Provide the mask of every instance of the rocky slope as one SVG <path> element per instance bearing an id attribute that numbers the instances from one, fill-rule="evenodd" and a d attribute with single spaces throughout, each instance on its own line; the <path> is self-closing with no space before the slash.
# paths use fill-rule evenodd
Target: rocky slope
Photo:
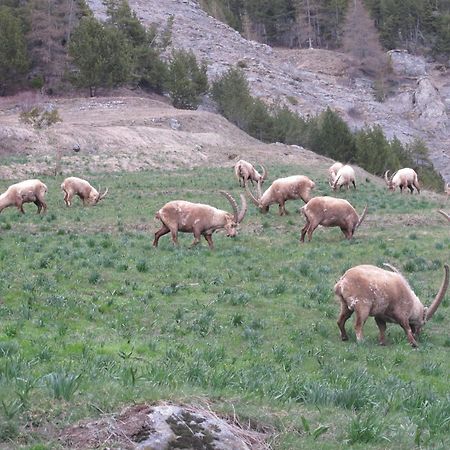
<path id="1" fill-rule="evenodd" d="M 174 16 L 173 37 L 173 47 L 191 49 L 199 58 L 204 59 L 209 63 L 209 77 L 213 79 L 238 62 L 245 69 L 253 94 L 272 102 L 286 103 L 303 115 L 317 113 L 329 106 L 337 110 L 348 123 L 355 128 L 377 124 L 382 126 L 387 136 L 397 136 L 402 142 L 408 142 L 417 137 L 422 138 L 429 146 L 434 164 L 446 179 L 450 182 L 450 125 L 448 115 L 450 111 L 450 74 L 421 59 L 402 52 L 391 52 L 393 68 L 400 81 L 395 93 L 384 104 L 375 101 L 371 80 L 363 78 L 350 78 L 348 74 L 353 64 L 350 56 L 324 50 L 291 50 L 273 49 L 265 45 L 244 39 L 239 33 L 208 15 L 199 7 L 198 2 L 191 0 L 129 0 L 130 5 L 144 24 L 158 23 L 163 25 L 170 16 Z M 88 0 L 88 4 L 99 18 L 104 18 L 104 7 L 101 0 Z"/>

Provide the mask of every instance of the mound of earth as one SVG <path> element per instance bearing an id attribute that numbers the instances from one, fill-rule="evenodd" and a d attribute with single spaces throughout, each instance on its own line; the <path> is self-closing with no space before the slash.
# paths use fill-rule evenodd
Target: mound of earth
<path id="1" fill-rule="evenodd" d="M 74 449 L 99 448 L 114 448 L 144 450 L 167 450 L 180 448 L 200 450 L 261 450 L 270 448 L 265 442 L 268 435 L 268 430 L 259 430 L 245 429 L 235 420 L 228 420 L 219 417 L 210 410 L 201 407 L 162 403 L 155 405 L 138 405 L 127 408 L 119 414 L 93 421 L 83 421 L 62 431 L 58 439 L 64 447 Z"/>
<path id="2" fill-rule="evenodd" d="M 179 168 L 231 166 L 240 158 L 247 158 L 259 162 L 283 161 L 288 163 L 312 165 L 316 163 L 326 166 L 330 160 L 300 147 L 277 144 L 264 144 L 248 135 L 217 114 L 205 111 L 180 110 L 169 105 L 164 97 L 137 97 L 127 90 L 127 96 L 114 97 L 51 99 L 36 96 L 31 103 L 46 108 L 56 108 L 62 121 L 43 129 L 36 129 L 20 121 L 20 114 L 27 103 L 20 96 L 3 99 L 0 105 L 0 119 L 3 125 L 0 129 L 0 177 L 10 179 L 19 179 L 42 174 L 52 175 L 56 173 L 71 174 L 81 174 L 90 172 L 138 171 L 148 169 L 168 169 Z"/>

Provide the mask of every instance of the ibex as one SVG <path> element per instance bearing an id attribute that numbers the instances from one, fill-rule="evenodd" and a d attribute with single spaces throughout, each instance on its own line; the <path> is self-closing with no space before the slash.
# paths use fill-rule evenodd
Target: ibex
<path id="1" fill-rule="evenodd" d="M 444 191 L 447 195 L 447 201 L 450 196 L 450 183 L 446 183 L 444 190 Z"/>
<path id="2" fill-rule="evenodd" d="M 288 214 L 285 208 L 285 202 L 288 200 L 295 200 L 300 198 L 306 203 L 310 200 L 311 194 L 311 190 L 315 187 L 315 183 L 306 176 L 298 175 L 288 177 L 275 180 L 269 188 L 262 195 L 260 183 L 258 183 L 258 199 L 254 197 L 247 185 L 246 189 L 249 196 L 253 203 L 259 208 L 262 213 L 267 213 L 271 204 L 278 203 L 280 215 Z"/>
<path id="3" fill-rule="evenodd" d="M 433 302 L 428 308 L 423 305 L 410 287 L 407 281 L 399 271 L 390 265 L 386 264 L 393 272 L 370 265 L 360 265 L 347 270 L 334 287 L 334 291 L 341 303 L 341 311 L 337 322 L 342 340 L 349 340 L 344 325 L 352 314 L 356 311 L 355 329 L 357 340 L 361 341 L 363 337 L 362 328 L 368 316 L 374 317 L 379 330 L 379 341 L 381 345 L 385 345 L 385 338 L 386 322 L 398 323 L 405 331 L 408 341 L 413 347 L 417 347 L 417 339 L 424 324 L 431 319 L 445 295 L 449 281 L 449 265 L 444 265 L 444 278 L 441 286 Z"/>
<path id="4" fill-rule="evenodd" d="M 339 188 L 340 190 L 345 185 L 349 190 L 350 184 L 353 184 L 355 190 L 356 188 L 355 177 L 355 173 L 353 168 L 348 165 L 343 165 L 337 172 L 334 176 L 329 183 L 333 190 L 335 191 Z"/>
<path id="5" fill-rule="evenodd" d="M 77 177 L 70 177 L 65 179 L 61 185 L 61 188 L 64 193 L 64 201 L 66 205 L 70 208 L 73 196 L 76 195 L 83 201 L 83 205 L 95 205 L 106 196 L 108 192 L 108 187 L 102 195 L 87 181 Z"/>
<path id="6" fill-rule="evenodd" d="M 37 211 L 38 215 L 42 211 L 44 214 L 48 208 L 44 200 L 47 192 L 47 187 L 44 183 L 37 179 L 31 179 L 14 184 L 8 187 L 8 188 L 4 193 L 0 195 L 0 212 L 7 207 L 12 206 L 16 206 L 22 214 L 24 214 L 23 203 L 34 202 L 38 209 Z"/>
<path id="7" fill-rule="evenodd" d="M 420 194 L 420 190 L 417 173 L 413 169 L 409 168 L 403 168 L 394 173 L 390 179 L 388 176 L 389 170 L 385 172 L 384 177 L 389 190 L 394 191 L 398 186 L 402 194 L 404 188 L 409 188 L 411 194 L 413 194 L 415 187 L 419 195 Z"/>
<path id="8" fill-rule="evenodd" d="M 347 239 L 352 239 L 354 233 L 361 224 L 364 219 L 367 212 L 367 205 L 360 217 L 359 217 L 352 205 L 347 200 L 331 197 L 323 196 L 325 197 L 314 197 L 305 205 L 301 209 L 306 219 L 306 223 L 301 232 L 301 236 L 300 241 L 303 242 L 306 234 L 308 235 L 308 240 L 311 241 L 312 234 L 319 225 L 326 227 L 339 227 L 342 231 Z"/>
<path id="9" fill-rule="evenodd" d="M 329 183 L 332 183 L 333 180 L 335 180 L 337 172 L 343 167 L 343 164 L 339 162 L 335 162 L 328 170 L 328 177 Z"/>
<path id="10" fill-rule="evenodd" d="M 157 212 L 155 218 L 159 219 L 162 223 L 161 229 L 157 231 L 152 245 L 157 248 L 160 237 L 170 232 L 173 240 L 174 244 L 178 243 L 177 236 L 179 232 L 186 232 L 195 234 L 192 246 L 199 244 L 202 234 L 208 243 L 210 249 L 215 248 L 212 239 L 212 234 L 219 229 L 226 229 L 227 236 L 234 237 L 237 233 L 237 226 L 243 219 L 247 210 L 247 205 L 245 197 L 241 193 L 241 210 L 238 212 L 238 205 L 232 196 L 228 193 L 224 191 L 218 191 L 227 198 L 231 205 L 233 210 L 233 214 L 205 204 L 195 203 L 180 200 L 168 202 Z"/>
<path id="11" fill-rule="evenodd" d="M 442 215 L 450 222 L 450 215 L 446 213 L 442 210 L 437 211 Z"/>
<path id="12" fill-rule="evenodd" d="M 263 184 L 263 183 L 267 177 L 267 172 L 264 166 L 261 165 L 262 175 L 257 171 L 252 164 L 244 160 L 239 160 L 234 167 L 235 175 L 239 182 L 239 185 L 245 188 L 249 180 L 253 184 L 254 181 Z"/>

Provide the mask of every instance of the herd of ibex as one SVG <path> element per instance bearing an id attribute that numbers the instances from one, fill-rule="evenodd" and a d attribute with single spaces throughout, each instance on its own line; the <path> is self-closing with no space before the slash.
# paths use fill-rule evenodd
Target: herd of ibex
<path id="1" fill-rule="evenodd" d="M 362 328 L 368 316 L 373 316 L 380 331 L 379 344 L 385 345 L 386 322 L 398 323 L 405 331 L 408 341 L 413 347 L 417 347 L 417 338 L 423 326 L 433 315 L 444 298 L 449 282 L 449 267 L 444 263 L 444 279 L 437 295 L 429 307 L 425 307 L 416 296 L 399 270 L 386 263 L 390 271 L 369 265 L 360 265 L 347 270 L 333 289 L 341 304 L 341 310 L 338 322 L 342 340 L 348 339 L 344 324 L 352 314 L 356 312 L 355 331 L 358 342 L 363 338 Z M 267 178 L 268 173 L 265 167 L 261 166 L 261 174 L 247 161 L 239 160 L 234 167 L 234 172 L 240 186 L 245 189 L 250 199 L 262 213 L 267 213 L 271 204 L 278 204 L 280 215 L 288 214 L 285 207 L 286 200 L 302 199 L 305 204 L 301 209 L 306 221 L 301 231 L 301 243 L 307 237 L 311 240 L 314 230 L 320 225 L 324 227 L 339 227 L 347 239 L 351 239 L 366 216 L 367 204 L 360 217 L 348 200 L 328 196 L 310 197 L 315 185 L 314 181 L 303 175 L 296 175 L 274 180 L 268 189 L 262 194 L 262 185 Z M 213 246 L 212 235 L 216 230 L 225 229 L 227 236 L 234 237 L 247 211 L 247 204 L 245 195 L 241 194 L 241 208 L 229 192 L 219 191 L 230 203 L 233 213 L 218 209 L 209 205 L 179 200 L 167 202 L 154 216 L 161 221 L 162 226 L 155 234 L 153 245 L 157 248 L 159 239 L 169 232 L 176 245 L 178 232 L 188 232 L 194 235 L 193 245 L 198 244 L 202 235 L 212 250 Z M 32 179 L 11 185 L 0 197 L 0 212 L 6 207 L 15 206 L 24 214 L 23 203 L 35 202 L 38 214 L 47 210 L 45 199 L 48 187 L 38 179 Z M 76 177 L 65 178 L 61 186 L 66 206 L 71 207 L 73 196 L 78 196 L 85 205 L 95 205 L 107 195 L 108 189 L 101 193 L 87 181 Z M 337 162 L 328 169 L 328 182 L 333 191 L 352 185 L 356 191 L 355 173 L 352 167 Z M 420 192 L 417 174 L 413 169 L 406 168 L 396 171 L 389 179 L 389 170 L 384 175 L 388 188 L 393 191 L 397 188 Z M 257 184 L 257 197 L 251 192 L 248 183 Z M 438 211 L 450 222 L 450 215 L 443 210 Z M 450 194 L 450 183 L 444 188 L 448 198 Z"/>

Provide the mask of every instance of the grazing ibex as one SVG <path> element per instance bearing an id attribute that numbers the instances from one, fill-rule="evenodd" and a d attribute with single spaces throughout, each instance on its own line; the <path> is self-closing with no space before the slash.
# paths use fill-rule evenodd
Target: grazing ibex
<path id="1" fill-rule="evenodd" d="M 324 196 L 325 197 L 314 197 L 305 205 L 301 209 L 306 219 L 306 223 L 301 232 L 301 236 L 300 241 L 303 242 L 306 234 L 308 235 L 308 240 L 311 241 L 312 234 L 319 225 L 326 227 L 339 227 L 342 231 L 347 239 L 352 239 L 353 235 L 364 219 L 367 212 L 367 205 L 360 218 L 352 205 L 346 200 L 337 198 Z"/>
<path id="2" fill-rule="evenodd" d="M 394 173 L 391 178 L 388 178 L 389 170 L 385 172 L 384 177 L 389 190 L 395 191 L 396 188 L 399 187 L 402 194 L 404 188 L 409 188 L 411 194 L 413 194 L 415 187 L 419 195 L 420 194 L 420 190 L 417 173 L 413 169 L 409 168 L 403 168 Z"/>
<path id="3" fill-rule="evenodd" d="M 335 191 L 339 188 L 340 190 L 345 185 L 349 190 L 351 184 L 353 184 L 355 190 L 356 188 L 355 177 L 355 173 L 353 168 L 348 165 L 343 165 L 331 179 L 329 183 L 333 190 Z"/>
<path id="4" fill-rule="evenodd" d="M 108 192 L 108 187 L 102 195 L 87 181 L 77 177 L 67 177 L 61 185 L 61 188 L 64 193 L 64 201 L 66 206 L 70 207 L 73 196 L 76 195 L 83 201 L 83 205 L 95 205 L 106 196 Z"/>
<path id="5" fill-rule="evenodd" d="M 343 164 L 339 162 L 335 162 L 328 170 L 328 177 L 329 183 L 332 183 L 333 179 L 334 181 L 336 177 L 336 175 L 338 172 L 343 166 Z"/>
<path id="6" fill-rule="evenodd" d="M 446 213 L 442 210 L 437 211 L 442 215 L 450 222 L 450 215 Z"/>
<path id="7" fill-rule="evenodd" d="M 315 183 L 306 176 L 298 175 L 288 177 L 275 180 L 269 188 L 262 194 L 260 185 L 258 182 L 258 199 L 254 197 L 247 185 L 246 189 L 249 196 L 253 203 L 259 208 L 262 213 L 268 213 L 270 204 L 278 203 L 280 215 L 288 214 L 285 208 L 285 202 L 288 200 L 295 200 L 300 198 L 306 203 L 310 200 L 311 194 L 311 190 L 315 187 Z"/>
<path id="8" fill-rule="evenodd" d="M 334 287 L 334 291 L 341 303 L 341 311 L 337 322 L 342 340 L 349 340 L 344 325 L 352 314 L 356 311 L 355 329 L 357 340 L 361 341 L 363 337 L 362 329 L 366 319 L 370 316 L 374 317 L 379 330 L 379 341 L 381 345 L 385 345 L 385 338 L 386 322 L 398 323 L 405 331 L 408 341 L 413 347 L 417 347 L 417 339 L 422 327 L 434 314 L 445 295 L 449 281 L 449 268 L 447 264 L 444 265 L 444 279 L 437 295 L 432 303 L 428 308 L 423 305 L 410 287 L 408 283 L 398 270 L 391 266 L 386 264 L 393 272 L 370 265 L 360 265 L 347 270 Z"/>
<path id="9" fill-rule="evenodd" d="M 213 232 L 219 229 L 226 229 L 227 236 L 234 237 L 237 233 L 237 226 L 243 219 L 247 210 L 247 205 L 245 196 L 241 194 L 241 210 L 238 212 L 238 205 L 232 196 L 228 193 L 224 191 L 218 191 L 225 196 L 232 206 L 233 214 L 205 204 L 193 203 L 181 200 L 168 202 L 157 212 L 155 218 L 159 219 L 162 223 L 161 229 L 157 231 L 152 245 L 157 248 L 160 237 L 170 232 L 173 240 L 174 244 L 178 244 L 177 235 L 178 232 L 186 232 L 194 234 L 194 240 L 192 246 L 199 244 L 202 234 L 212 250 L 214 248 L 212 237 Z"/>
<path id="10" fill-rule="evenodd" d="M 0 195 L 0 212 L 7 207 L 12 206 L 16 206 L 20 212 L 24 214 L 23 203 L 32 202 L 38 207 L 37 213 L 41 213 L 41 209 L 44 214 L 48 208 L 44 200 L 47 192 L 47 187 L 44 183 L 37 179 L 30 179 L 32 180 L 27 180 L 11 185 L 4 193 Z"/>
<path id="11" fill-rule="evenodd" d="M 262 174 L 257 171 L 252 164 L 244 160 L 239 160 L 236 164 L 234 168 L 235 175 L 239 182 L 239 185 L 245 188 L 249 180 L 253 184 L 254 181 L 263 184 L 263 183 L 267 177 L 267 170 L 261 164 Z"/>

